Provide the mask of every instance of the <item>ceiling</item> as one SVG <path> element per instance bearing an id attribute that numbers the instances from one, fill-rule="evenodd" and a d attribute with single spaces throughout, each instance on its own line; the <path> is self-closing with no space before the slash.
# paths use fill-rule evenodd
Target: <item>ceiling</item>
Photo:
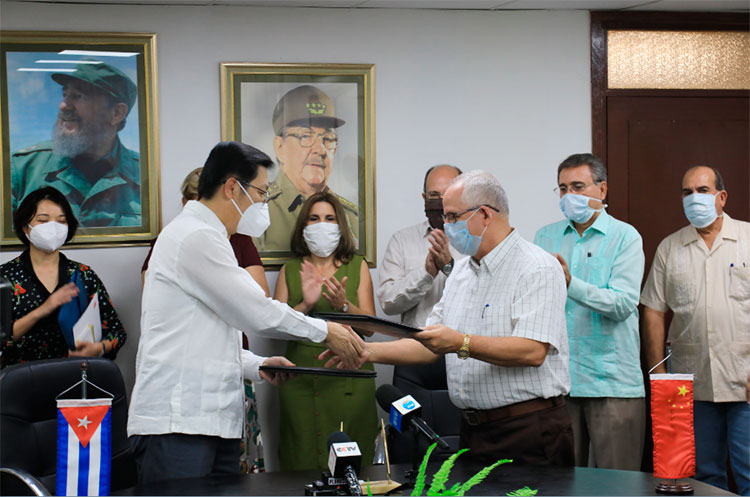
<path id="1" fill-rule="evenodd" d="M 13 0 L 24 2 L 119 4 L 164 5 L 230 5 L 288 7 L 347 8 L 358 8 L 443 9 L 450 10 L 610 10 L 633 11 L 692 11 L 715 12 L 750 12 L 750 0 Z"/>

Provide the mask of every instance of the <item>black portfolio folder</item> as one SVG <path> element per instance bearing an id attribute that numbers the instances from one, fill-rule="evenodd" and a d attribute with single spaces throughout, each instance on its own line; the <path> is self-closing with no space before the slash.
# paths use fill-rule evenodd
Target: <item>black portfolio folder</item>
<path id="1" fill-rule="evenodd" d="M 376 317 L 367 315 L 354 314 L 334 312 L 322 312 L 320 313 L 315 313 L 313 317 L 348 325 L 360 332 L 364 331 L 374 333 L 379 333 L 398 338 L 411 338 L 413 334 L 422 331 L 418 328 Z"/>
<path id="2" fill-rule="evenodd" d="M 341 377 L 364 378 L 375 378 L 377 375 L 375 371 L 363 370 L 354 370 L 316 367 L 279 366 L 262 365 L 259 369 L 266 372 L 273 373 L 287 373 L 296 374 L 319 375 L 324 375 Z"/>

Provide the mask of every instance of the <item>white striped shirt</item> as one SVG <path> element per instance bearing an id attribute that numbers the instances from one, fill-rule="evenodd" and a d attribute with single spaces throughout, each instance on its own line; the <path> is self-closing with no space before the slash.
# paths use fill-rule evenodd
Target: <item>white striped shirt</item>
<path id="1" fill-rule="evenodd" d="M 428 324 L 442 324 L 466 334 L 497 337 L 510 336 L 530 339 L 550 345 L 544 363 L 539 367 L 502 367 L 471 358 L 462 361 L 454 354 L 446 355 L 447 379 L 451 401 L 461 409 L 491 409 L 537 398 L 549 398 L 567 394 L 571 388 L 568 365 L 569 354 L 564 310 L 567 296 L 564 275 L 558 260 L 523 238 L 514 230 L 478 263 L 470 257 L 458 262 L 447 282 L 441 299 L 428 319 Z"/>

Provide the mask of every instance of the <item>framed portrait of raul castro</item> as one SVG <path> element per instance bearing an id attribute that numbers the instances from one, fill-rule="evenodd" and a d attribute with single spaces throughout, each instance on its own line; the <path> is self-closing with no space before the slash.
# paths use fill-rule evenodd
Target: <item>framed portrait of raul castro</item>
<path id="1" fill-rule="evenodd" d="M 222 126 L 222 139 L 243 142 L 259 148 L 276 162 L 270 173 L 269 206 L 271 225 L 255 242 L 265 265 L 278 267 L 291 258 L 290 240 L 297 217 L 306 198 L 319 191 L 330 191 L 340 202 L 346 215 L 346 223 L 357 241 L 358 251 L 373 267 L 376 261 L 375 168 L 374 64 L 357 64 L 235 63 L 220 63 Z"/>
<path id="2" fill-rule="evenodd" d="M 21 245 L 14 232 L 13 213 L 29 193 L 44 187 L 54 187 L 66 197 L 79 223 L 79 230 L 69 246 L 109 246 L 146 243 L 158 234 L 160 219 L 158 133 L 156 82 L 156 35 L 144 33 L 54 32 L 2 31 L 0 50 L 0 97 L 2 162 L 1 166 L 2 212 L 2 247 L 12 249 Z"/>

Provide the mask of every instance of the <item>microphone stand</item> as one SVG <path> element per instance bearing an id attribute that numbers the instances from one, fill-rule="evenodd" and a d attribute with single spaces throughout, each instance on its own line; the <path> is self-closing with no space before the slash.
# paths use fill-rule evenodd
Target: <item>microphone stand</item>
<path id="1" fill-rule="evenodd" d="M 419 457 L 419 435 L 418 430 L 411 430 L 412 436 L 412 469 L 405 472 L 405 476 L 409 482 L 414 482 L 418 473 Z"/>

